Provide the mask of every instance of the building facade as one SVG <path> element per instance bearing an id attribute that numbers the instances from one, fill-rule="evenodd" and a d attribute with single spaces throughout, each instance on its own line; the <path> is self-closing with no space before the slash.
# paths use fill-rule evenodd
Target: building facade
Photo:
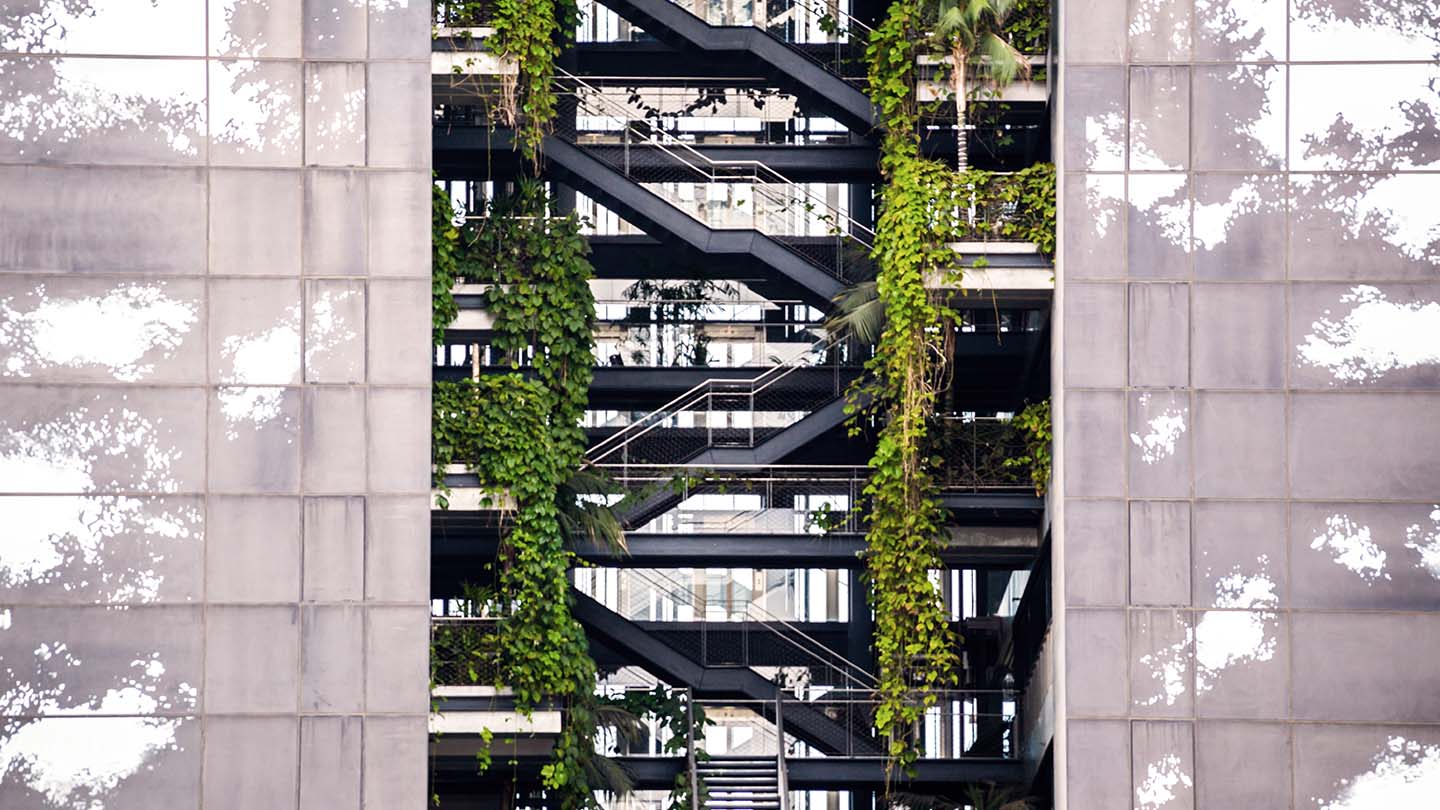
<path id="1" fill-rule="evenodd" d="M 1440 634 L 1440 574 L 1435 562 L 1440 398 L 1436 393 L 1437 219 L 1426 202 L 1436 185 L 1436 8 L 1426 3 L 1262 2 L 1061 3 L 1062 256 L 1057 291 L 1062 338 L 1057 339 L 1057 606 L 1058 654 L 1057 805 L 1072 808 L 1367 807 L 1432 802 L 1440 767 L 1440 701 L 1428 639 Z"/>
<path id="2" fill-rule="evenodd" d="M 477 650 L 498 625 L 473 592 L 504 547 L 509 516 L 471 464 L 442 471 L 447 507 L 432 494 L 431 385 L 509 372 L 534 358 L 506 350 L 476 278 L 452 289 L 460 313 L 432 346 L 432 189 L 438 181 L 472 225 L 532 173 L 545 183 L 553 214 L 583 216 L 596 297 L 595 370 L 585 420 L 589 463 L 631 496 L 613 515 L 628 533 L 624 554 L 579 542 L 569 598 L 608 697 L 654 689 L 702 723 L 683 746 L 651 716 L 640 739 L 596 738 L 635 785 L 605 807 L 758 810 L 983 807 L 1026 796 L 1035 810 L 1360 810 L 1434 805 L 1440 787 L 1440 216 L 1429 195 L 1440 189 L 1440 10 L 1432 0 L 1104 0 L 1027 4 L 1009 28 L 1032 72 L 1006 88 L 983 88 L 963 135 L 943 112 L 925 120 L 924 153 L 952 166 L 964 149 L 977 189 L 950 234 L 964 278 L 929 285 L 950 311 L 950 387 L 936 405 L 936 497 L 946 517 L 937 592 L 964 651 L 957 682 L 909 732 L 921 760 L 894 783 L 875 726 L 874 622 L 865 595 L 863 497 L 875 436 L 847 423 L 846 395 L 874 347 L 828 324 L 838 298 L 866 287 L 881 177 L 862 45 L 890 2 L 590 0 L 556 70 L 557 113 L 531 168 L 486 89 L 515 66 L 487 50 L 492 4 L 372 0 L 44 0 L 0 10 L 0 808 L 64 808 L 555 808 L 542 771 L 568 722 L 562 700 L 522 713 Z M 1012 416 L 1043 401 L 1053 403 L 1055 468 L 1042 495 L 1030 479 Z M 1040 215 L 1001 188 L 1050 165 L 1059 209 L 1053 252 L 1028 229 Z M 930 61 L 917 92 L 943 99 Z"/>
<path id="3" fill-rule="evenodd" d="M 298 0 L 12 3 L 0 12 L 0 384 L 0 807 L 419 808 L 426 801 L 428 429 L 429 5 L 412 2 L 303 3 Z"/>

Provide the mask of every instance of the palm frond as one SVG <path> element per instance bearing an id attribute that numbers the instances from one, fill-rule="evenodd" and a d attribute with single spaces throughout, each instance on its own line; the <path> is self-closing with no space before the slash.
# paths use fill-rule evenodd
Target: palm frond
<path id="1" fill-rule="evenodd" d="M 884 303 L 879 297 L 877 281 L 872 280 L 858 282 L 836 297 L 837 312 L 826 324 L 834 335 L 848 330 L 863 342 L 876 343 L 884 329 L 886 319 Z"/>
<path id="2" fill-rule="evenodd" d="M 593 468 L 577 470 L 557 488 L 556 502 L 562 527 L 569 536 L 578 538 L 594 547 L 617 555 L 629 553 L 623 527 L 617 515 L 617 508 L 626 498 L 619 497 L 619 503 L 612 504 L 607 502 L 625 494 L 625 490 L 603 473 Z"/>
<path id="3" fill-rule="evenodd" d="M 1007 85 L 1019 78 L 1028 78 L 1030 71 L 1029 60 L 1017 49 L 1002 37 L 991 31 L 981 38 L 978 52 L 988 69 L 991 82 L 999 88 Z"/>
<path id="4" fill-rule="evenodd" d="M 641 718 L 632 712 L 616 705 L 603 703 L 595 708 L 596 722 L 598 726 L 613 728 L 625 739 L 633 743 L 642 741 L 645 731 L 645 726 Z"/>
<path id="5" fill-rule="evenodd" d="M 585 767 L 588 784 L 595 790 L 607 792 L 617 796 L 627 795 L 634 790 L 634 779 L 620 764 L 610 757 L 597 754 L 587 759 Z"/>

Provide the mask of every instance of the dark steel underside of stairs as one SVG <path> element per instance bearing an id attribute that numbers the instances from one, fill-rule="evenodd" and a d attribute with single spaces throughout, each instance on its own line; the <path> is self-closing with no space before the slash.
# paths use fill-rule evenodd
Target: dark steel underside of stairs
<path id="1" fill-rule="evenodd" d="M 844 282 L 768 236 L 753 230 L 712 229 L 645 188 L 580 147 L 558 137 L 550 136 L 544 140 L 544 151 L 551 175 L 597 200 L 655 238 L 712 256 L 744 260 L 772 270 L 790 282 L 812 302 L 824 307 L 845 288 Z"/>
<path id="2" fill-rule="evenodd" d="M 710 25 L 669 0 L 603 0 L 606 6 L 666 44 L 682 52 L 700 52 L 714 57 L 738 59 L 761 68 L 768 78 L 803 102 L 819 107 L 857 133 L 866 135 L 874 128 L 874 108 L 866 94 L 790 45 L 753 26 L 718 27 Z"/>
<path id="3" fill-rule="evenodd" d="M 699 697 L 729 698 L 756 701 L 775 701 L 776 685 L 747 667 L 740 666 L 728 667 L 704 666 L 588 596 L 572 589 L 573 612 L 590 636 L 613 648 L 622 649 L 632 654 L 639 665 L 671 685 L 690 688 Z M 826 753 L 879 751 L 870 739 L 854 739 L 845 726 L 802 703 L 786 703 L 784 721 L 787 732 Z"/>

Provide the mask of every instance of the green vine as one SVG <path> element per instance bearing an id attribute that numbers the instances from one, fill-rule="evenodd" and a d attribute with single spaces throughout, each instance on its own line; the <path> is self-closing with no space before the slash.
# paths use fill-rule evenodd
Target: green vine
<path id="1" fill-rule="evenodd" d="M 1004 22 L 1004 29 L 1008 39 L 1017 49 L 1026 54 L 1043 54 L 1048 50 L 1050 31 L 1051 0 L 1016 0 Z"/>
<path id="2" fill-rule="evenodd" d="M 489 285 L 483 302 L 494 320 L 494 345 L 515 371 L 474 380 L 435 384 L 433 437 L 436 484 L 445 503 L 444 466 L 459 462 L 479 477 L 482 491 L 505 496 L 509 513 L 496 566 L 494 604 L 502 622 L 494 652 L 498 685 L 510 688 L 522 713 L 558 700 L 566 708 L 566 721 L 541 778 L 566 810 L 597 807 L 593 785 L 601 781 L 594 741 L 599 722 L 594 692 L 597 672 L 583 627 L 572 617 L 569 574 L 573 561 L 561 501 L 586 449 L 582 420 L 593 370 L 594 303 L 588 283 L 593 273 L 577 216 L 552 217 L 543 186 L 525 181 L 514 195 L 490 203 L 486 214 L 459 234 L 454 263 L 441 268 L 457 277 Z"/>
<path id="3" fill-rule="evenodd" d="M 465 236 L 466 248 L 460 270 L 467 279 L 490 285 L 483 304 L 494 320 L 493 346 L 509 357 L 513 368 L 528 364 L 547 391 L 554 445 L 564 469 L 577 468 L 587 444 L 581 424 L 593 375 L 595 306 L 589 282 L 594 275 L 578 215 L 553 216 L 544 187 L 537 181 L 522 181 L 514 195 L 489 202 L 488 211 Z"/>
<path id="4" fill-rule="evenodd" d="M 572 37 L 579 19 L 577 0 L 496 0 L 491 22 L 496 32 L 487 41 L 487 47 L 502 58 L 514 62 L 517 73 L 502 75 L 501 112 L 505 122 L 516 129 L 516 147 L 521 149 L 533 164 L 538 165 L 542 142 L 557 111 L 558 102 L 554 86 L 555 60 Z"/>
<path id="5" fill-rule="evenodd" d="M 1056 178 L 1054 165 L 1050 163 L 1037 163 L 1017 172 L 1007 173 L 970 169 L 954 177 L 958 205 L 972 205 L 987 213 L 972 226 L 963 221 L 957 223 L 959 232 L 954 236 L 956 241 L 992 239 L 1031 242 L 1046 256 L 1054 255 L 1056 227 Z"/>
<path id="6" fill-rule="evenodd" d="M 459 279 L 460 230 L 455 225 L 456 210 L 453 200 L 445 189 L 438 185 L 432 185 L 432 340 L 435 346 L 443 345 L 446 328 L 458 317 L 458 307 L 452 290 Z"/>
<path id="7" fill-rule="evenodd" d="M 958 640 L 929 572 L 943 567 L 938 553 L 944 518 L 932 472 L 936 460 L 930 456 L 929 423 L 944 373 L 946 314 L 926 290 L 926 278 L 951 270 L 956 256 L 947 245 L 951 228 L 949 210 L 934 201 L 946 199 L 955 187 L 953 170 L 921 156 L 917 134 L 918 112 L 915 98 L 917 43 L 922 39 L 921 10 L 917 0 L 902 0 L 891 5 L 887 17 L 875 31 L 867 47 L 871 93 L 884 125 L 880 165 L 884 182 L 873 255 L 878 266 L 877 291 L 887 319 L 868 369 L 870 380 L 864 392 L 882 423 L 866 489 L 870 524 L 865 555 L 869 599 L 876 617 L 875 650 L 879 671 L 877 727 L 888 739 L 887 788 L 895 766 L 908 770 L 919 756 L 913 730 L 928 708 L 938 702 L 937 690 L 958 685 Z"/>
<path id="8" fill-rule="evenodd" d="M 1004 459 L 1004 466 L 1028 469 L 1037 495 L 1045 495 L 1052 471 L 1053 430 L 1050 399 L 1030 404 L 1015 416 L 1011 424 L 1025 436 L 1025 455 Z"/>
<path id="9" fill-rule="evenodd" d="M 714 725 L 700 705 L 694 704 L 687 709 L 687 703 L 692 703 L 692 699 L 683 693 L 658 684 L 649 691 L 631 690 L 605 700 L 606 705 L 618 708 L 637 718 L 653 717 L 668 734 L 662 746 L 662 753 L 676 755 L 685 753 L 688 742 L 693 739 L 696 745 L 695 754 L 698 761 L 708 760 L 708 754 L 700 747 L 705 738 L 705 728 Z M 691 806 L 691 787 L 688 773 L 683 770 L 675 778 L 669 796 L 668 810 L 688 810 Z M 699 799 L 702 806 L 707 792 L 702 781 L 697 786 L 700 793 Z"/>

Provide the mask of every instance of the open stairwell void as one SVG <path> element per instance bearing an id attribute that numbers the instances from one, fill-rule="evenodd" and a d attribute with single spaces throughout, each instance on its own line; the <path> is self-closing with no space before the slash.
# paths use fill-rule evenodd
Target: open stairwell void
<path id="1" fill-rule="evenodd" d="M 696 0 L 603 0 L 607 7 L 681 53 L 702 52 L 707 59 L 743 64 L 749 70 L 757 69 L 806 104 L 815 106 L 861 135 L 869 134 L 875 124 L 873 105 L 856 80 L 864 77 L 863 49 L 870 30 L 859 22 L 817 0 L 792 0 L 764 19 L 716 20 L 727 24 L 713 25 L 701 16 Z M 771 4 L 756 4 L 762 12 Z"/>
<path id="2" fill-rule="evenodd" d="M 659 240 L 712 257 L 748 262 L 770 271 L 813 305 L 824 308 L 851 283 L 868 276 L 873 233 L 800 184 L 758 162 L 713 160 L 668 132 L 645 121 L 631 120 L 635 114 L 607 92 L 566 73 L 557 82 L 562 101 L 560 119 L 543 145 L 550 175 L 585 193 Z M 718 213 L 704 207 L 704 201 L 684 197 L 679 189 L 714 184 L 741 184 L 749 195 L 749 206 Z"/>
<path id="3" fill-rule="evenodd" d="M 742 632 L 765 634 L 776 644 L 787 650 L 799 666 L 843 688 L 873 688 L 873 677 L 784 621 L 768 616 L 765 621 L 727 622 L 712 635 L 702 621 L 687 643 L 669 643 L 589 596 L 575 589 L 572 593 L 572 612 L 591 638 L 629 654 L 655 676 L 670 684 L 690 689 L 698 696 L 740 700 L 772 723 L 778 722 L 781 692 L 778 684 L 745 664 L 745 654 L 721 644 L 719 631 L 741 628 Z M 881 749 L 874 738 L 868 709 L 838 711 L 832 706 L 813 706 L 788 698 L 783 701 L 783 725 L 786 733 L 824 753 L 839 755 L 877 755 Z M 668 580 L 657 585 L 672 588 Z M 633 576 L 642 576 L 637 569 L 632 569 Z"/>
<path id="4" fill-rule="evenodd" d="M 857 349 L 844 335 L 823 338 L 806 352 L 751 379 L 708 378 L 657 409 L 593 445 L 587 452 L 587 462 L 626 477 L 632 465 L 647 467 L 760 467 L 777 464 L 795 451 L 840 428 L 848 417 L 846 389 L 858 372 L 858 359 L 846 356 Z M 621 513 L 622 522 L 628 527 L 640 526 L 679 503 L 683 495 L 676 488 L 664 487 L 636 498 Z"/>

